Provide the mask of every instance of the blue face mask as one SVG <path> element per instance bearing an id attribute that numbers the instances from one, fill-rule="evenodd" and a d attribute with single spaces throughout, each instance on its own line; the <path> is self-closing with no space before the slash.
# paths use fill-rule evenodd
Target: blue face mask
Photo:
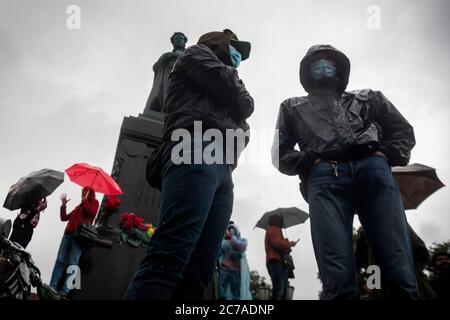
<path id="1" fill-rule="evenodd" d="M 241 55 L 234 47 L 230 45 L 229 47 L 230 51 L 230 57 L 234 67 L 237 68 L 239 65 L 241 61 Z"/>
<path id="2" fill-rule="evenodd" d="M 310 69 L 312 77 L 317 80 L 319 79 L 326 78 L 330 78 L 336 76 L 336 70 L 335 63 L 331 61 L 323 59 L 321 59 L 311 64 L 311 68 Z"/>

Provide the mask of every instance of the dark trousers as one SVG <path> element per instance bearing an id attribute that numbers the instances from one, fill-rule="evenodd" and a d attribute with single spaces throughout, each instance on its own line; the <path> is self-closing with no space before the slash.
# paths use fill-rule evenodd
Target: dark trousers
<path id="1" fill-rule="evenodd" d="M 276 260 L 269 260 L 267 263 L 268 272 L 271 278 L 272 284 L 272 300 L 287 300 L 288 278 L 288 270 L 280 261 Z"/>
<path id="2" fill-rule="evenodd" d="M 233 184 L 231 174 L 232 168 L 225 164 L 174 165 L 167 173 L 163 180 L 159 221 L 157 229 L 150 242 L 146 256 L 138 268 L 129 286 L 125 299 L 150 299 L 157 300 L 180 299 L 202 299 L 204 289 L 211 278 L 225 232 L 232 212 L 233 200 Z"/>
<path id="3" fill-rule="evenodd" d="M 334 176 L 334 170 L 331 163 L 324 161 L 320 162 L 313 167 L 308 178 L 308 190 L 312 240 L 322 282 L 324 299 L 359 299 L 359 293 L 356 282 L 352 238 L 353 217 L 356 211 L 365 231 L 370 245 L 381 270 L 381 278 L 395 298 L 418 299 L 419 295 L 414 270 L 410 236 L 398 186 L 393 178 L 389 164 L 384 157 L 375 155 L 359 160 L 338 163 L 337 168 L 338 176 Z"/>

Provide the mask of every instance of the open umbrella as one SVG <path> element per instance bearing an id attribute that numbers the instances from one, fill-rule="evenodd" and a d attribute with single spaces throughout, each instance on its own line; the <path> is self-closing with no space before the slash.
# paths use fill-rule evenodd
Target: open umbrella
<path id="1" fill-rule="evenodd" d="M 267 212 L 262 216 L 256 224 L 254 228 L 258 227 L 259 228 L 266 229 L 268 225 L 269 217 L 274 214 L 279 215 L 283 218 L 283 228 L 287 228 L 295 225 L 304 223 L 308 218 L 309 214 L 295 207 L 288 208 L 279 208 L 275 210 Z"/>
<path id="2" fill-rule="evenodd" d="M 393 167 L 392 172 L 399 186 L 402 199 L 405 209 L 415 209 L 427 198 L 436 191 L 444 186 L 437 176 L 435 169 L 421 164 L 414 163 L 410 165 L 402 167 Z"/>
<path id="3" fill-rule="evenodd" d="M 71 181 L 83 187 L 88 187 L 92 188 L 96 192 L 101 193 L 107 195 L 119 195 L 123 193 L 120 187 L 112 177 L 106 173 L 99 167 L 92 166 L 86 163 L 77 163 L 70 167 L 65 170 Z"/>
<path id="4" fill-rule="evenodd" d="M 15 210 L 20 208 L 24 205 L 38 200 L 50 195 L 64 180 L 64 173 L 62 172 L 50 169 L 44 169 L 37 171 L 35 171 L 26 176 L 21 178 L 18 182 L 11 186 L 4 202 L 4 207 L 10 210 Z"/>

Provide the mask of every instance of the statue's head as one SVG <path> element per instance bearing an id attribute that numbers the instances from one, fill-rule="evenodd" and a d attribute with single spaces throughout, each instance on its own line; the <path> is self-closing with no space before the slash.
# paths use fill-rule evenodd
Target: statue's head
<path id="1" fill-rule="evenodd" d="M 170 40 L 173 45 L 174 49 L 174 50 L 181 49 L 185 49 L 185 46 L 188 40 L 188 38 L 181 32 L 176 32 L 171 36 Z"/>

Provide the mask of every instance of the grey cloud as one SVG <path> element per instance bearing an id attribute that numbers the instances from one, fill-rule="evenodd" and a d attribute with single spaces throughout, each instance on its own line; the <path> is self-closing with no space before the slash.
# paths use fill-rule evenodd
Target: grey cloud
<path id="1" fill-rule="evenodd" d="M 111 166 L 122 117 L 142 111 L 153 79 L 152 64 L 164 52 L 170 50 L 169 36 L 175 31 L 186 32 L 191 46 L 203 32 L 230 27 L 241 38 L 252 42 L 252 57 L 243 63 L 239 72 L 256 101 L 255 112 L 250 121 L 252 128 L 273 129 L 280 102 L 290 96 L 305 94 L 298 81 L 299 61 L 310 45 L 321 42 L 330 42 L 348 54 L 352 62 L 349 90 L 369 87 L 382 90 L 394 103 L 415 127 L 418 143 L 413 152 L 413 161 L 436 166 L 444 184 L 450 177 L 448 136 L 449 38 L 449 1 L 286 1 L 280 2 L 253 0 L 232 3 L 240 6 L 238 11 L 224 12 L 217 7 L 222 1 L 194 1 L 138 1 L 126 5 L 119 1 L 79 1 L 83 14 L 82 30 L 70 34 L 65 27 L 65 6 L 72 2 L 32 1 L 2 1 L 0 8 L 0 149 L 4 152 L 0 158 L 0 167 L 5 168 L 0 176 L 0 192 L 5 195 L 10 184 L 36 167 L 47 166 L 63 169 L 74 161 L 88 161 L 103 165 L 106 170 Z M 259 215 L 278 206 L 295 206 L 308 209 L 298 192 L 298 177 L 288 177 L 276 172 L 272 175 L 262 175 L 257 168 L 243 164 L 234 173 L 236 199 L 233 217 L 250 241 L 248 254 L 251 268 L 265 274 L 264 231 L 252 228 Z M 450 191 L 445 188 L 440 190 L 414 212 L 406 213 L 410 222 L 427 243 L 448 238 L 450 222 L 448 199 Z M 301 243 L 294 253 L 297 265 L 295 298 L 316 299 L 320 284 L 316 278 L 317 271 L 308 223 L 288 231 L 288 237 L 302 237 Z M 58 202 L 56 195 L 29 248 L 46 276 L 50 274 L 63 226 L 55 217 Z M 382 9 L 383 24 L 379 31 L 366 29 L 366 7 L 378 3 Z M 251 140 L 249 148 L 254 148 L 256 140 Z"/>

